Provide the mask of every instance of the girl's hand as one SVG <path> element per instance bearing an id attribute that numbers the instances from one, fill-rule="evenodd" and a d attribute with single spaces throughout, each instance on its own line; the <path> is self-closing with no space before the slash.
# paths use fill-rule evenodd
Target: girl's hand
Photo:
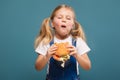
<path id="1" fill-rule="evenodd" d="M 73 56 L 76 56 L 77 55 L 77 51 L 75 47 L 72 45 L 68 45 L 67 47 L 70 52 L 69 54 Z"/>
<path id="2" fill-rule="evenodd" d="M 49 49 L 48 47 L 47 55 L 50 57 L 56 53 L 57 47 L 57 46 L 53 44 L 52 47 L 51 45 Z"/>

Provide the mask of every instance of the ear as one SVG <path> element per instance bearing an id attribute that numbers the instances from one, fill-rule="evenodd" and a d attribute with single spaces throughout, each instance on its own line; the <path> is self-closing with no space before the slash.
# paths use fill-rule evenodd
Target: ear
<path id="1" fill-rule="evenodd" d="M 53 21 L 51 19 L 50 24 L 51 28 L 54 28 Z"/>
<path id="2" fill-rule="evenodd" d="M 51 21 L 51 27 L 54 28 L 53 21 Z"/>

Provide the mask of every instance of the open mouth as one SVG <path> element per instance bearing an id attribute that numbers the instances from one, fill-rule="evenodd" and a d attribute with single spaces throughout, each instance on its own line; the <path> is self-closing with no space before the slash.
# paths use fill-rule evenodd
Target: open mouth
<path id="1" fill-rule="evenodd" d="M 66 28 L 66 25 L 61 25 L 62 28 Z"/>

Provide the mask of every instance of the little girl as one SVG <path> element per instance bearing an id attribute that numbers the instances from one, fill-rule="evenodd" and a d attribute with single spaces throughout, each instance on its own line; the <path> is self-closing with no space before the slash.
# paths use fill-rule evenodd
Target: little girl
<path id="1" fill-rule="evenodd" d="M 79 73 L 79 69 L 78 65 L 86 70 L 89 70 L 91 67 L 91 63 L 89 58 L 87 54 L 90 50 L 90 49 L 87 45 L 85 41 L 85 35 L 83 30 L 81 26 L 76 20 L 75 14 L 73 9 L 70 6 L 66 5 L 59 5 L 59 6 L 55 8 L 50 17 L 45 19 L 42 24 L 41 27 L 40 32 L 35 41 L 35 50 L 37 54 L 38 52 L 38 56 L 36 60 L 35 67 L 37 70 L 41 70 L 42 69 L 48 64 L 47 71 L 46 80 L 80 80 Z M 58 47 L 55 45 L 53 44 L 56 43 L 62 43 L 66 42 L 70 42 L 68 43 L 70 44 L 65 47 L 70 51 L 69 56 L 70 54 L 70 59 L 65 62 L 64 67 L 61 66 L 62 62 L 54 59 L 53 56 L 55 54 Z"/>

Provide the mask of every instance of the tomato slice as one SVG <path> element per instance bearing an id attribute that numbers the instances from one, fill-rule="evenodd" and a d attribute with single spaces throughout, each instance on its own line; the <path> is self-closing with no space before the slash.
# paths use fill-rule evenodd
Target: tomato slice
<path id="1" fill-rule="evenodd" d="M 58 61 L 61 61 L 61 57 L 57 56 L 58 55 L 53 55 L 53 58 Z"/>

